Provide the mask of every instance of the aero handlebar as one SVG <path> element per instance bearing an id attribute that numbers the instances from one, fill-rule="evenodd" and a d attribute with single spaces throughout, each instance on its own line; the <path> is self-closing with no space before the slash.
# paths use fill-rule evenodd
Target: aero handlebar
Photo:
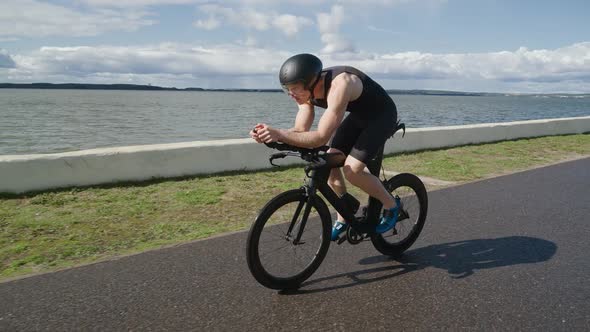
<path id="1" fill-rule="evenodd" d="M 319 158 L 319 153 L 328 151 L 329 146 L 323 146 L 315 148 L 304 148 L 298 147 L 284 143 L 274 142 L 269 143 L 264 143 L 267 147 L 284 152 L 275 153 L 270 156 L 269 160 L 272 165 L 276 166 L 272 160 L 284 158 L 288 156 L 292 156 L 299 157 L 306 161 L 314 163 L 313 168 L 320 167 L 326 164 L 325 158 Z M 257 132 L 257 128 L 253 128 L 253 132 Z"/>

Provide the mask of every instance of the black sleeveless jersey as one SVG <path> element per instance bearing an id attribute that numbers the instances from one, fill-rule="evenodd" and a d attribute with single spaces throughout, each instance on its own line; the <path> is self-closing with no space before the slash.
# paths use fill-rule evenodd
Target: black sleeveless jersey
<path id="1" fill-rule="evenodd" d="M 353 74 L 360 78 L 363 85 L 363 90 L 361 94 L 356 100 L 349 102 L 346 111 L 353 113 L 361 112 L 365 113 L 374 112 L 378 112 L 384 109 L 392 106 L 395 108 L 394 102 L 382 87 L 368 76 L 359 70 L 349 66 L 338 66 L 334 67 L 330 67 L 322 70 L 322 73 L 326 72 L 324 84 L 324 98 L 320 99 L 312 99 L 310 104 L 323 108 L 327 108 L 328 106 L 326 97 L 327 97 L 333 78 L 344 72 Z"/>

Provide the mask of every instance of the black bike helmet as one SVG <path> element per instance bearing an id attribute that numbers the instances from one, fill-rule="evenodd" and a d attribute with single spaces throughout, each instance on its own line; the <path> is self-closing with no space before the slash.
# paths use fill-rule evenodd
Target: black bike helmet
<path id="1" fill-rule="evenodd" d="M 322 70 L 322 63 L 320 59 L 313 55 L 309 54 L 298 54 L 287 59 L 281 67 L 279 75 L 281 85 L 285 90 L 287 84 L 292 84 L 302 82 L 305 88 L 311 91 L 319 79 L 319 75 Z"/>

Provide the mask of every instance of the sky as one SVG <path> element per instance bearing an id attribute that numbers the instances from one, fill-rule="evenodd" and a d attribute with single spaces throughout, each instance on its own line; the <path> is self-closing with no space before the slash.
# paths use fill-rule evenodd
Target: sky
<path id="1" fill-rule="evenodd" d="M 325 66 L 348 65 L 361 69 L 387 89 L 419 89 L 519 93 L 590 93 L 590 1 L 586 0 L 339 0 L 229 0 L 225 1 L 185 0 L 0 0 L 0 82 L 21 83 L 43 82 L 58 83 L 114 83 L 147 84 L 170 87 L 235 88 L 279 88 L 278 71 L 285 59 L 297 53 L 311 53 L 320 57 Z"/>

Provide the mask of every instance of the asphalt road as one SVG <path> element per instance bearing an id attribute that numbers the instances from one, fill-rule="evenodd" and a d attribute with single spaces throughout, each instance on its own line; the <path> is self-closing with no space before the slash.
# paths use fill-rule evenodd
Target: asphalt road
<path id="1" fill-rule="evenodd" d="M 446 189 L 431 192 L 429 216 L 423 234 L 399 262 L 380 255 L 369 244 L 332 246 L 322 266 L 296 293 L 284 294 L 261 287 L 250 275 L 245 260 L 246 233 L 239 233 L 49 274 L 32 277 L 0 284 L 0 331 L 49 330 L 53 331 L 76 330 L 208 330 L 407 330 L 417 331 L 450 330 L 516 330 L 589 331 L 590 325 L 590 158 Z"/>

